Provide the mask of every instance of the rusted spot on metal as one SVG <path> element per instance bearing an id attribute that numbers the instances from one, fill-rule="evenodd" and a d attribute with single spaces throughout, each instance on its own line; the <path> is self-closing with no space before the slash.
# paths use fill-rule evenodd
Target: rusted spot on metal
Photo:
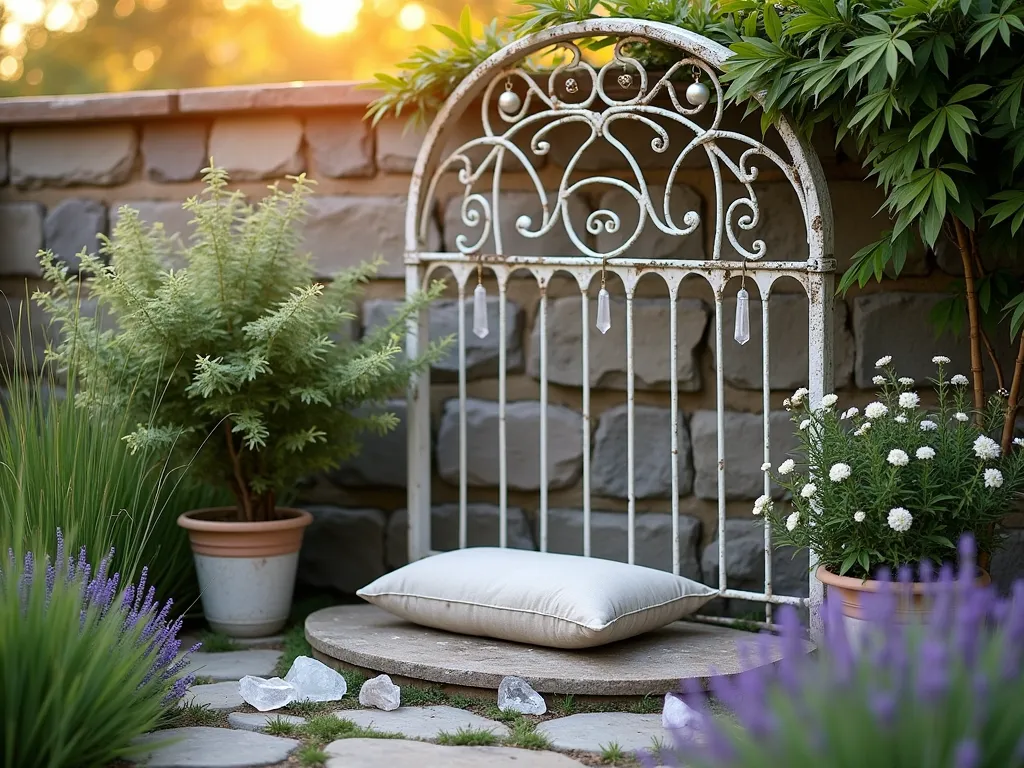
<path id="1" fill-rule="evenodd" d="M 821 216 L 817 214 L 812 220 L 811 225 L 811 229 L 816 232 L 820 232 L 823 228 L 824 224 Z"/>

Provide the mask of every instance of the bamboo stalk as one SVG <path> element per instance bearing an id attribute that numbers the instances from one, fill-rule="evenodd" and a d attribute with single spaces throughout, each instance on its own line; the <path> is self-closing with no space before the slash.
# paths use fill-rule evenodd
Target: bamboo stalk
<path id="1" fill-rule="evenodd" d="M 1004 455 L 1008 454 L 1011 449 L 1014 429 L 1019 406 L 1020 393 L 1024 371 L 1024 335 L 1022 335 L 1020 341 L 1008 398 L 1001 439 L 1001 448 Z"/>
<path id="2" fill-rule="evenodd" d="M 964 269 L 965 287 L 969 326 L 972 383 L 976 422 L 983 427 L 983 414 L 985 402 L 984 381 L 984 372 L 981 349 L 981 332 L 978 301 L 974 281 L 974 265 L 966 227 L 958 218 L 953 220 Z"/>

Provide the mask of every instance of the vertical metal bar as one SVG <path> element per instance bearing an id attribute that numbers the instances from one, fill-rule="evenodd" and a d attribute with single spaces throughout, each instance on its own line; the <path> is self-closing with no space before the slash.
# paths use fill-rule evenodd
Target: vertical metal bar
<path id="1" fill-rule="evenodd" d="M 770 409 L 770 339 L 769 310 L 770 288 L 763 288 L 759 285 L 761 289 L 762 325 L 762 353 L 763 375 L 762 385 L 763 435 L 764 442 L 763 453 L 763 463 L 771 462 Z M 771 596 L 773 592 L 773 552 L 770 521 L 765 515 L 764 522 L 764 542 L 765 594 Z M 763 493 L 768 497 L 771 493 L 771 481 L 769 473 L 765 470 L 764 475 Z M 769 602 L 765 602 L 765 621 L 770 624 L 773 618 L 773 605 Z"/>
<path id="2" fill-rule="evenodd" d="M 459 363 L 458 382 L 459 416 L 459 498 L 458 545 L 460 549 L 466 548 L 468 539 L 467 528 L 468 511 L 467 507 L 468 487 L 467 442 L 466 398 L 466 328 L 465 315 L 470 308 L 465 299 L 465 283 L 460 281 L 458 287 L 459 314 L 458 319 L 458 359 Z"/>
<path id="3" fill-rule="evenodd" d="M 499 285 L 499 438 L 499 546 L 504 549 L 507 545 L 507 498 L 508 494 L 507 471 L 507 435 L 506 412 L 506 355 L 506 298 L 507 282 L 504 275 L 497 274 Z"/>
<path id="4" fill-rule="evenodd" d="M 407 455 L 408 481 L 407 493 L 408 531 L 407 549 L 410 563 L 428 555 L 431 548 L 431 478 L 430 411 L 430 375 L 428 369 L 414 377 L 410 382 L 407 405 L 408 431 Z M 410 358 L 416 358 L 429 341 L 428 310 L 424 310 L 409 319 L 407 326 L 406 353 Z M 424 275 L 420 265 L 412 264 L 406 267 L 406 296 L 412 296 L 420 290 Z"/>
<path id="5" fill-rule="evenodd" d="M 548 509 L 547 442 L 548 387 L 547 374 L 547 307 L 546 282 L 540 282 L 539 323 L 540 345 L 539 349 L 540 361 L 540 478 L 540 518 L 539 522 L 540 534 L 540 551 L 546 552 L 548 545 Z"/>
<path id="6" fill-rule="evenodd" d="M 627 528 L 627 562 L 632 565 L 635 561 L 635 509 L 636 505 L 635 490 L 635 432 L 634 373 L 633 298 L 633 287 L 627 284 L 626 299 L 626 342 L 627 364 Z"/>
<path id="7" fill-rule="evenodd" d="M 590 409 L 589 354 L 589 337 L 590 333 L 589 312 L 589 297 L 587 289 L 582 289 L 582 300 L 581 318 L 582 326 L 582 418 L 583 442 L 583 555 L 589 558 L 591 549 L 591 499 L 590 466 L 591 442 Z"/>
<path id="8" fill-rule="evenodd" d="M 678 434 L 678 386 L 677 353 L 677 288 L 670 286 L 669 294 L 670 312 L 670 367 L 671 461 L 671 497 L 673 575 L 679 575 L 681 567 L 680 560 L 679 501 L 679 480 L 678 465 L 679 457 Z"/>
<path id="9" fill-rule="evenodd" d="M 718 537 L 719 589 L 724 591 L 727 587 L 726 560 L 726 502 L 725 479 L 724 379 L 723 336 L 723 297 L 724 283 L 719 282 L 713 286 L 715 293 L 716 394 L 717 442 L 718 463 L 717 468 L 718 494 Z"/>
<path id="10" fill-rule="evenodd" d="M 833 389 L 834 383 L 833 354 L 834 274 L 830 272 L 817 272 L 806 275 L 806 288 L 808 296 L 809 317 L 808 350 L 810 402 L 813 408 L 819 405 L 822 397 Z M 817 566 L 817 553 L 810 552 L 811 573 L 809 577 L 810 631 L 812 641 L 818 643 L 824 639 L 824 631 L 821 609 L 824 597 L 823 585 L 813 576 Z"/>

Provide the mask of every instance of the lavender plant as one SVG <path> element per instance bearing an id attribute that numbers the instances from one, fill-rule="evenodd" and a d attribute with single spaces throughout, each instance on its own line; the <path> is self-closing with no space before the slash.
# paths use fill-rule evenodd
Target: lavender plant
<path id="1" fill-rule="evenodd" d="M 994 527 L 1011 508 L 1015 497 L 1024 489 L 1024 454 L 1017 439 L 1006 456 L 997 439 L 1008 404 L 1005 393 L 994 394 L 985 413 L 975 419 L 965 375 L 947 375 L 948 357 L 935 356 L 935 408 L 926 407 L 911 378 L 899 376 L 889 356 L 877 360 L 878 397 L 861 411 L 855 406 L 842 411 L 835 394 L 826 394 L 815 408 L 811 406 L 806 388 L 798 390 L 785 403 L 798 430 L 800 460 L 788 459 L 775 468 L 762 467 L 793 499 L 783 505 L 764 495 L 755 502 L 754 515 L 768 515 L 778 542 L 816 551 L 822 564 L 832 573 L 866 578 L 882 566 L 893 569 L 923 561 L 942 562 L 955 555 L 955 543 L 966 533 L 972 533 L 984 552 L 990 552 L 998 542 Z"/>
<path id="2" fill-rule="evenodd" d="M 123 587 L 118 573 L 109 574 L 113 550 L 96 565 L 90 564 L 84 547 L 75 558 L 65 555 L 63 535 L 58 529 L 55 557 L 36 557 L 31 550 L 19 556 L 9 549 L 7 569 L 0 569 L 0 764 L 4 768 L 88 768 L 101 766 L 133 754 L 132 739 L 158 726 L 163 716 L 184 694 L 195 678 L 184 672 L 195 646 L 179 656 L 181 619 L 171 619 L 172 600 L 160 605 L 144 568 L 138 583 Z"/>
<path id="3" fill-rule="evenodd" d="M 1020 768 L 1024 763 L 1024 584 L 1018 581 L 1009 598 L 998 598 L 992 587 L 981 587 L 968 578 L 957 577 L 949 564 L 938 572 L 927 566 L 923 569 L 933 609 L 924 623 L 909 624 L 895 613 L 913 574 L 904 567 L 898 581 L 878 593 L 864 596 L 866 627 L 862 646 L 851 646 L 838 601 L 825 603 L 826 642 L 813 654 L 805 653 L 805 632 L 792 608 L 781 614 L 781 638 L 764 634 L 748 653 L 759 654 L 764 662 L 771 650 L 782 651 L 782 662 L 760 666 L 734 678 L 716 677 L 710 694 L 733 711 L 735 720 L 710 716 L 705 694 L 690 688 L 683 698 L 701 713 L 703 739 L 678 738 L 674 748 L 640 756 L 644 766 L 687 766 L 691 768 L 909 768 Z M 960 562 L 973 561 L 974 541 L 968 536 L 961 541 Z M 890 572 L 882 568 L 878 578 L 887 579 Z"/>

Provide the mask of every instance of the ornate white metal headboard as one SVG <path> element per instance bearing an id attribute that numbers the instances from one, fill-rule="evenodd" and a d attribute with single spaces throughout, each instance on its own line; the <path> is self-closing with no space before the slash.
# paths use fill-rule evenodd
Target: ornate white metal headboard
<path id="1" fill-rule="evenodd" d="M 427 131 L 411 180 L 406 221 L 407 293 L 422 289 L 434 269 L 450 269 L 463 302 L 470 277 L 483 265 L 495 276 L 499 293 L 499 496 L 501 547 L 507 544 L 506 389 L 506 291 L 510 273 L 525 268 L 539 284 L 540 398 L 540 548 L 547 548 L 547 288 L 555 272 L 568 273 L 579 283 L 583 328 L 591 323 L 588 289 L 595 275 L 618 274 L 626 293 L 628 559 L 634 560 L 634 371 L 633 294 L 641 276 L 653 272 L 663 278 L 669 291 L 670 325 L 672 450 L 675 455 L 678 435 L 676 301 L 682 279 L 693 274 L 705 278 L 714 292 L 717 406 L 719 583 L 722 596 L 766 603 L 770 622 L 772 604 L 810 604 L 813 624 L 822 593 L 812 576 L 809 599 L 773 594 L 771 540 L 765 527 L 765 590 L 760 594 L 726 587 L 723 299 L 726 283 L 741 272 L 758 286 L 762 300 L 764 457 L 770 456 L 769 302 L 773 284 L 782 277 L 794 278 L 808 294 L 809 363 L 808 378 L 812 404 L 832 389 L 833 291 L 832 214 L 824 176 L 816 156 L 783 119 L 775 127 L 790 157 L 783 157 L 758 140 L 722 127 L 724 95 L 717 74 L 730 51 L 709 40 L 669 25 L 623 19 L 596 19 L 553 28 L 514 42 L 482 63 L 451 95 Z M 704 223 L 699 210 L 686 211 L 677 221 L 669 204 L 678 173 L 688 157 L 705 155 L 715 183 L 713 248 L 710 260 L 650 259 L 629 252 L 647 225 L 678 239 L 694 235 Z M 756 227 L 762 215 L 753 184 L 758 175 L 757 157 L 769 161 L 789 180 L 803 213 L 808 251 L 806 260 L 773 260 L 761 239 L 746 248 L 738 235 Z M 412 560 L 430 554 L 431 465 L 429 375 L 419 377 L 410 389 L 408 461 L 409 555 Z M 560 229 L 580 253 L 535 257 L 506 252 L 501 215 L 503 173 L 510 167 L 525 175 L 540 204 L 540 221 L 523 214 L 515 221 L 516 236 L 535 240 Z M 479 236 L 459 235 L 455 252 L 431 252 L 424 246 L 440 182 L 453 169 L 462 191 L 461 222 Z M 622 190 L 638 205 L 634 232 L 621 233 L 622 218 L 614 210 L 596 209 L 585 220 L 586 235 L 577 231 L 567 204 L 580 190 L 597 185 Z M 650 149 L 671 158 L 663 195 L 655 196 L 634 153 L 616 136 L 618 127 L 633 120 L 651 132 Z M 549 195 L 533 160 L 550 153 L 554 131 L 574 122 L 585 135 L 566 164 L 556 191 Z M 584 554 L 590 555 L 590 395 L 588 333 L 582 333 L 583 484 Z M 466 322 L 462 310 L 458 327 L 460 426 L 460 546 L 466 546 Z M 660 43 L 681 50 L 680 60 L 664 74 L 651 77 L 640 62 L 626 54 L 629 44 Z M 623 178 L 578 170 L 578 160 L 598 140 L 615 147 L 626 161 Z M 464 111 L 482 96 L 482 134 L 441 157 Z M 569 55 L 541 85 L 522 68 L 524 59 L 557 44 Z M 598 69 L 583 60 L 575 41 L 604 36 L 619 38 L 611 62 Z M 676 461 L 672 462 L 673 563 L 679 573 L 679 481 Z M 429 334 L 425 315 L 409 327 L 407 349 L 413 355 Z M 622 241 L 603 251 L 586 237 L 617 232 Z M 597 311 L 599 328 L 608 325 L 607 292 L 601 287 Z M 744 191 L 733 201 L 726 201 L 723 171 Z M 674 146 L 668 126 L 693 136 Z M 693 83 L 683 90 L 676 79 L 679 72 L 693 74 Z M 743 147 L 734 160 L 722 143 Z M 483 333 L 486 316 L 475 319 L 475 330 Z M 710 125 L 699 125 L 697 117 L 710 118 Z M 494 251 L 481 251 L 491 241 Z"/>

